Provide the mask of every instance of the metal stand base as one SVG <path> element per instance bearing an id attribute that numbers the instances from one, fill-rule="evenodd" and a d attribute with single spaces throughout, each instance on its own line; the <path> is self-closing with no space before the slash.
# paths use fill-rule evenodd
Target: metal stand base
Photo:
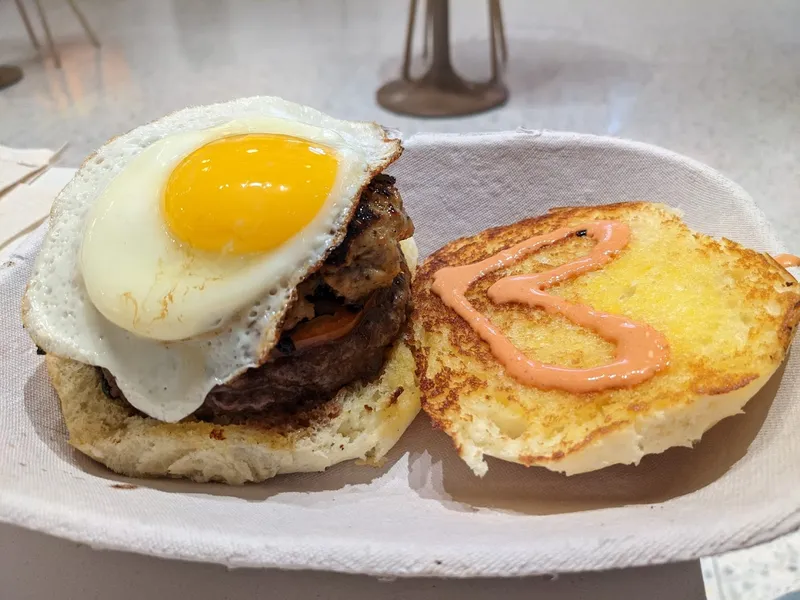
<path id="1" fill-rule="evenodd" d="M 486 82 L 467 82 L 455 72 L 450 59 L 449 20 L 449 0 L 426 0 L 423 57 L 427 57 L 429 42 L 432 47 L 432 55 L 428 72 L 419 79 L 411 78 L 410 71 L 414 26 L 417 9 L 417 0 L 411 0 L 403 66 L 401 78 L 388 82 L 377 91 L 377 102 L 386 109 L 396 113 L 421 117 L 438 117 L 461 116 L 483 112 L 504 104 L 508 98 L 508 91 L 501 78 L 500 65 L 506 61 L 507 51 L 499 0 L 489 0 L 491 78 Z"/>
<path id="2" fill-rule="evenodd" d="M 23 73 L 21 69 L 15 66 L 5 65 L 0 65 L 0 90 L 11 86 L 19 82 L 23 77 Z"/>
<path id="3" fill-rule="evenodd" d="M 508 100 L 508 90 L 501 82 L 471 83 L 458 78 L 458 85 L 449 88 L 433 78 L 424 78 L 417 81 L 401 79 L 389 82 L 380 88 L 377 93 L 377 102 L 388 110 L 400 114 L 422 117 L 438 117 L 459 116 L 480 113 L 502 105 Z"/>

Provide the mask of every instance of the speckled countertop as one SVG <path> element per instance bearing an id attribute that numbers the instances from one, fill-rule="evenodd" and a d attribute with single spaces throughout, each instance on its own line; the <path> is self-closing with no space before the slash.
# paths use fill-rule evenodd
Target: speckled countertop
<path id="1" fill-rule="evenodd" d="M 0 143 L 20 147 L 69 145 L 59 164 L 72 166 L 108 138 L 175 109 L 247 95 L 277 94 L 346 118 L 374 119 L 407 132 L 503 130 L 519 126 L 615 135 L 658 144 L 700 160 L 722 171 L 751 193 L 793 253 L 800 253 L 800 169 L 796 168 L 800 150 L 800 2 L 771 0 L 682 0 L 642 2 L 638 0 L 504 0 L 504 10 L 511 57 L 506 75 L 512 98 L 503 109 L 470 118 L 424 121 L 394 116 L 380 109 L 372 100 L 379 84 L 397 73 L 407 6 L 406 0 L 240 0 L 78 0 L 103 42 L 100 52 L 89 45 L 65 2 L 44 2 L 63 61 L 63 70 L 39 58 L 30 44 L 12 2 L 0 2 L 0 62 L 22 65 L 26 76 L 20 84 L 0 92 Z M 794 535 L 761 547 L 703 562 L 708 598 L 766 600 L 800 587 L 800 538 Z M 459 0 L 452 10 L 455 61 L 464 73 L 478 76 L 487 72 L 485 1 Z"/>

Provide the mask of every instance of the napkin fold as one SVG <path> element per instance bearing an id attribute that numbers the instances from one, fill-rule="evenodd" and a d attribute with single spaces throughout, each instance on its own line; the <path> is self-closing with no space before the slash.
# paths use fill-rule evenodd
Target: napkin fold
<path id="1" fill-rule="evenodd" d="M 41 182 L 32 186 L 33 181 L 48 169 L 63 147 L 56 150 L 44 149 L 17 149 L 0 145 L 0 253 L 8 249 L 9 244 L 41 222 L 47 217 L 53 200 L 60 190 L 62 186 Z"/>
<path id="2" fill-rule="evenodd" d="M 64 146 L 56 150 L 44 149 L 16 149 L 0 145 L 0 196 L 18 183 L 32 177 L 47 168 L 61 152 Z"/>
<path id="3" fill-rule="evenodd" d="M 0 250 L 4 249 L 8 244 L 40 223 L 48 216 L 53 201 L 60 190 L 58 187 L 31 185 L 21 182 L 0 198 Z"/>

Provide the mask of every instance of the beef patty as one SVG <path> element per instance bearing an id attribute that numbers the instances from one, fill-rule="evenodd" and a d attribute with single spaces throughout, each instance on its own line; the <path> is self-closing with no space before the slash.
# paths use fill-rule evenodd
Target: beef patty
<path id="1" fill-rule="evenodd" d="M 195 415 L 199 418 L 223 423 L 267 411 L 291 411 L 310 408 L 331 399 L 341 387 L 356 380 L 372 378 L 379 374 L 385 360 L 385 352 L 399 334 L 407 318 L 410 297 L 409 276 L 401 272 L 390 287 L 377 290 L 374 302 L 364 309 L 363 316 L 355 327 L 341 338 L 303 350 L 293 352 L 291 346 L 283 350 L 288 354 L 272 360 L 257 368 L 251 369 L 229 383 L 213 388 Z"/>
<path id="2" fill-rule="evenodd" d="M 354 381 L 373 378 L 380 372 L 388 349 L 399 335 L 410 311 L 410 275 L 398 242 L 413 235 L 413 225 L 405 212 L 393 177 L 381 174 L 374 178 L 363 192 L 344 239 L 330 254 L 321 268 L 298 287 L 296 299 L 284 320 L 281 338 L 268 361 L 259 367 L 250 369 L 227 383 L 213 388 L 195 414 L 197 418 L 222 423 L 234 422 L 266 414 L 287 413 L 314 407 L 332 398 L 340 388 Z M 293 343 L 299 330 L 324 318 L 348 312 L 354 313 L 348 328 L 333 339 L 306 345 Z M 124 399 L 110 372 L 102 368 L 105 391 L 110 397 Z"/>

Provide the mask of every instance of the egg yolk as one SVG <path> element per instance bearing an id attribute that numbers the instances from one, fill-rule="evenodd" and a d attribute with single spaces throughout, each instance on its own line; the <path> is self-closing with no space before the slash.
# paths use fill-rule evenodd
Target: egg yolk
<path id="1" fill-rule="evenodd" d="M 164 191 L 162 208 L 166 224 L 174 237 L 194 248 L 219 253 L 248 254 L 268 251 L 277 247 L 299 232 L 312 221 L 330 194 L 337 174 L 338 161 L 334 149 L 296 137 L 274 134 L 244 134 L 220 138 L 197 149 L 182 160 L 171 173 Z"/>

